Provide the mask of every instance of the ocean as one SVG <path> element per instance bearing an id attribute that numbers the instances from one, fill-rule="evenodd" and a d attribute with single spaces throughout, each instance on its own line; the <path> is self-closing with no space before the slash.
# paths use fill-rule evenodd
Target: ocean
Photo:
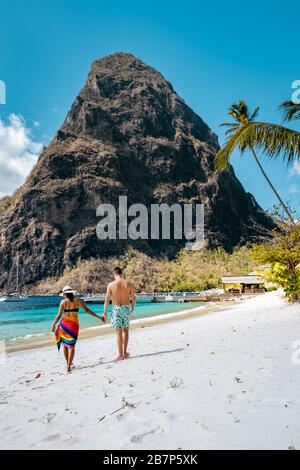
<path id="1" fill-rule="evenodd" d="M 0 340 L 13 341 L 41 336 L 49 335 L 52 323 L 57 313 L 61 297 L 57 296 L 30 296 L 28 300 L 23 302 L 0 302 Z M 204 304 L 200 302 L 186 303 L 165 302 L 163 303 L 155 303 L 148 300 L 137 302 L 132 318 L 141 318 L 165 314 L 172 312 L 187 310 Z M 95 326 L 102 326 L 99 321 L 82 311 L 79 315 L 81 329 L 84 329 Z M 88 304 L 89 308 L 97 314 L 103 314 L 103 304 Z M 108 313 L 108 318 L 111 310 L 110 305 Z"/>

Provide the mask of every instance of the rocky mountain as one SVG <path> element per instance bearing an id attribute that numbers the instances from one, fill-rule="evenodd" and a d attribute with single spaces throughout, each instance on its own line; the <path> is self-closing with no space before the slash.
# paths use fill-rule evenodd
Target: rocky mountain
<path id="1" fill-rule="evenodd" d="M 129 203 L 205 203 L 205 231 L 207 247 L 222 246 L 229 250 L 239 243 L 257 235 L 256 223 L 269 228 L 272 223 L 250 193 L 246 193 L 231 168 L 219 175 L 214 169 L 214 157 L 219 147 L 217 137 L 197 114 L 193 112 L 177 94 L 161 74 L 130 54 L 117 53 L 94 62 L 85 84 L 72 106 L 63 124 L 48 147 L 44 149 L 36 165 L 24 185 L 10 198 L 6 198 L 0 205 L 0 288 L 5 288 L 10 281 L 9 273 L 17 250 L 24 268 L 23 283 L 29 286 L 44 278 L 59 275 L 67 267 L 75 265 L 78 260 L 119 255 L 130 246 L 155 256 L 165 255 L 171 257 L 184 245 L 185 240 L 112 240 L 100 241 L 96 235 L 96 207 L 103 202 L 118 205 L 118 197 L 126 195 Z"/>

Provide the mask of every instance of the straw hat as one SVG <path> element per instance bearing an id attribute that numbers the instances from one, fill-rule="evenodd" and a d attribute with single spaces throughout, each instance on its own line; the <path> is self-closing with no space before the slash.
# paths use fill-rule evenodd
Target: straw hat
<path id="1" fill-rule="evenodd" d="M 75 294 L 75 291 L 71 288 L 73 287 L 71 287 L 67 285 L 68 286 L 65 286 L 62 290 L 62 294 L 68 294 L 66 293 Z"/>

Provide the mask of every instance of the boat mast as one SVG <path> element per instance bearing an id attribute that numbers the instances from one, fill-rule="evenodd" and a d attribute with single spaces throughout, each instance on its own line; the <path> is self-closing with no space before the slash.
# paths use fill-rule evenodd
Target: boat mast
<path id="1" fill-rule="evenodd" d="M 16 292 L 18 292 L 19 288 L 19 253 L 17 250 L 17 259 L 16 274 L 17 278 L 16 276 Z"/>

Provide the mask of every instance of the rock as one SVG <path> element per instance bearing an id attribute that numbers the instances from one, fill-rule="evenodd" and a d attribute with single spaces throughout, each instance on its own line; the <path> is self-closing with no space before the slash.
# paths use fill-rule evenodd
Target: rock
<path id="1" fill-rule="evenodd" d="M 251 194 L 246 193 L 231 168 L 219 175 L 214 169 L 214 157 L 219 148 L 217 137 L 197 114 L 193 112 L 177 94 L 161 74 L 130 54 L 117 53 L 94 62 L 85 84 L 75 101 L 63 124 L 49 146 L 45 148 L 26 182 L 0 210 L 0 288 L 5 288 L 10 282 L 9 274 L 15 254 L 19 251 L 23 274 L 21 284 L 31 286 L 43 279 L 61 274 L 66 267 L 74 266 L 78 260 L 121 255 L 130 246 L 153 256 L 174 256 L 184 244 L 186 240 L 114 240 L 98 241 L 96 234 L 96 209 L 99 204 L 107 202 L 118 206 L 118 196 L 128 196 L 128 203 L 205 203 L 206 245 L 211 248 L 222 246 L 228 250 L 258 234 L 256 224 L 272 228 L 272 221 L 258 205 Z"/>

